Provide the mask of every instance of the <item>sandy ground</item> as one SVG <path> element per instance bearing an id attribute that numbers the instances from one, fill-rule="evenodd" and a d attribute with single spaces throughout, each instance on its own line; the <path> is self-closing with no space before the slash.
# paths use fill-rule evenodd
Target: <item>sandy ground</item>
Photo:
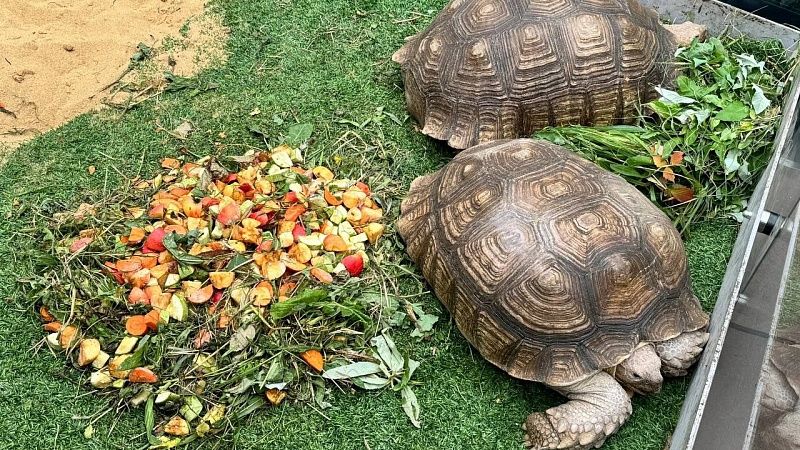
<path id="1" fill-rule="evenodd" d="M 155 48 L 154 60 L 180 75 L 187 76 L 207 66 L 201 60 L 220 59 L 213 49 L 198 56 L 198 49 L 205 48 L 223 34 L 221 21 L 204 14 L 204 0 L 0 0 L 0 149 L 14 146 L 98 106 L 117 86 L 109 88 L 126 69 L 140 42 Z M 208 34 L 203 29 L 217 30 Z M 215 27 L 209 27 L 208 21 L 212 21 Z"/>

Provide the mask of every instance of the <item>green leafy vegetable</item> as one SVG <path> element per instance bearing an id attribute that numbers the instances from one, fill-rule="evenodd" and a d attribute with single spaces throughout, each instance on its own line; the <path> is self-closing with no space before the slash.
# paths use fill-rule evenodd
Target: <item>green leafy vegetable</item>
<path id="1" fill-rule="evenodd" d="M 289 128 L 287 136 L 286 141 L 291 144 L 299 145 L 308 141 L 313 133 L 314 128 L 313 124 L 307 123 L 300 124 L 295 124 Z"/>
<path id="2" fill-rule="evenodd" d="M 794 62 L 790 60 L 779 42 L 723 37 L 695 43 L 676 52 L 680 73 L 673 87 L 657 87 L 660 98 L 641 106 L 653 116 L 644 115 L 635 126 L 585 127 L 578 126 L 551 128 L 540 131 L 535 136 L 567 147 L 604 168 L 621 176 L 642 191 L 662 208 L 684 233 L 694 221 L 721 216 L 740 218 L 759 175 L 769 161 L 775 133 L 781 119 L 781 110 L 773 106 L 781 104 Z"/>

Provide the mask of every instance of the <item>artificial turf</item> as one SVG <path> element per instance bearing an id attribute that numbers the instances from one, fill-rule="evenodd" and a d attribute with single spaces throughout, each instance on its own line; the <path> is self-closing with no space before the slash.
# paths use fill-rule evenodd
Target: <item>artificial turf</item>
<path id="1" fill-rule="evenodd" d="M 73 419 L 99 410 L 103 404 L 78 387 L 61 359 L 43 351 L 34 356 L 30 349 L 43 336 L 33 314 L 14 305 L 26 303 L 19 286 L 31 272 L 24 250 L 33 244 L 24 235 L 30 220 L 25 206 L 64 202 L 75 205 L 93 194 L 119 187 L 123 176 L 152 175 L 160 158 L 187 149 L 199 156 L 220 151 L 241 152 L 243 145 L 264 146 L 257 129 L 273 141 L 294 122 L 315 123 L 314 140 L 307 153 L 312 162 L 324 162 L 351 176 L 382 176 L 392 180 L 385 193 L 392 205 L 389 217 L 396 217 L 399 200 L 412 178 L 435 170 L 451 156 L 447 149 L 416 132 L 410 120 L 398 125 L 378 108 L 403 119 L 405 112 L 399 69 L 389 59 L 405 38 L 426 26 L 445 0 L 378 0 L 280 1 L 219 0 L 214 3 L 231 29 L 228 64 L 198 76 L 199 87 L 217 86 L 211 90 L 188 90 L 165 94 L 115 119 L 106 114 L 85 115 L 20 147 L 0 169 L 0 449 L 75 449 L 134 448 L 144 444 L 142 412 L 111 414 L 97 422 L 93 439 L 83 437 L 85 421 Z M 422 407 L 422 429 L 411 427 L 394 393 L 332 393 L 333 407 L 320 413 L 308 405 L 287 404 L 259 412 L 239 428 L 225 448 L 326 449 L 521 449 L 520 423 L 529 412 L 559 403 L 559 396 L 540 385 L 513 380 L 481 359 L 467 344 L 444 312 L 431 340 L 404 342 L 422 364 L 415 377 L 421 384 L 415 388 Z M 634 413 L 628 424 L 605 446 L 611 449 L 661 449 L 675 424 L 688 379 L 669 380 L 661 394 L 634 400 Z M 698 225 L 686 242 L 695 289 L 707 308 L 715 299 L 736 232 L 735 223 L 720 221 Z M 185 120 L 191 120 L 196 131 L 184 142 L 165 133 Z M 435 298 L 427 294 L 421 301 L 431 310 L 441 310 Z M 364 128 L 341 122 L 347 120 L 360 124 L 373 117 Z M 86 172 L 91 164 L 98 169 L 93 176 Z"/>

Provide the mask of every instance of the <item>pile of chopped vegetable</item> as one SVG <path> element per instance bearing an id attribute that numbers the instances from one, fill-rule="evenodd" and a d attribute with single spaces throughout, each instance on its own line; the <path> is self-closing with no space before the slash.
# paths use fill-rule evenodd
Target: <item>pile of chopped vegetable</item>
<path id="1" fill-rule="evenodd" d="M 571 149 L 604 168 L 621 176 L 644 192 L 670 216 L 683 232 L 695 221 L 727 216 L 741 219 L 747 201 L 761 173 L 770 159 L 774 139 L 782 116 L 781 107 L 796 60 L 789 58 L 780 42 L 723 37 L 701 42 L 696 40 L 688 47 L 679 49 L 676 56 L 679 74 L 673 90 L 666 87 L 656 87 L 661 97 L 642 106 L 642 115 L 637 126 L 584 127 L 578 126 L 545 129 L 535 135 Z"/>
<path id="2" fill-rule="evenodd" d="M 123 406 L 145 406 L 147 439 L 153 448 L 168 448 L 212 434 L 222 434 L 240 419 L 263 407 L 281 404 L 287 397 L 325 407 L 326 380 L 349 383 L 364 389 L 391 388 L 402 393 L 403 407 L 414 425 L 419 426 L 419 406 L 408 381 L 419 363 L 401 354 L 384 328 L 402 312 L 384 302 L 385 296 L 364 290 L 362 284 L 374 262 L 373 248 L 383 240 L 383 206 L 365 182 L 337 178 L 328 167 L 303 168 L 301 149 L 282 144 L 268 152 L 255 152 L 220 160 L 208 157 L 192 162 L 164 158 L 164 172 L 152 180 L 133 182 L 133 191 L 99 205 L 83 204 L 75 211 L 56 214 L 45 231 L 52 248 L 41 257 L 46 275 L 33 287 L 49 349 L 65 354 L 70 365 L 83 370 L 90 386 Z M 428 331 L 437 318 L 416 310 L 424 331 Z"/>

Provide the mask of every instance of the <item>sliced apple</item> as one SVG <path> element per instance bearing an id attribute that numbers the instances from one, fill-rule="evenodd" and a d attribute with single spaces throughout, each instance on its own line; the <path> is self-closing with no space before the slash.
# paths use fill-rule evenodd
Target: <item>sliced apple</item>
<path id="1" fill-rule="evenodd" d="M 290 257 L 300 263 L 304 264 L 310 261 L 312 256 L 310 248 L 306 245 L 301 242 L 296 244 L 292 246 L 288 253 Z"/>
<path id="2" fill-rule="evenodd" d="M 270 304 L 274 296 L 274 292 L 273 288 L 271 284 L 262 282 L 256 287 L 250 290 L 249 297 L 251 304 L 258 307 L 267 306 Z"/>
<path id="3" fill-rule="evenodd" d="M 324 166 L 318 166 L 311 170 L 316 178 L 322 179 L 327 182 L 334 180 L 334 175 L 331 170 Z"/>
<path id="4" fill-rule="evenodd" d="M 269 280 L 274 280 L 280 278 L 286 271 L 286 267 L 284 263 L 280 261 L 269 261 L 262 266 L 262 272 L 265 277 Z"/>
<path id="5" fill-rule="evenodd" d="M 362 272 L 364 267 L 364 262 L 361 256 L 357 254 L 349 255 L 343 258 L 341 262 L 343 264 L 350 276 L 355 277 L 359 276 Z"/>
<path id="6" fill-rule="evenodd" d="M 237 222 L 240 218 L 240 210 L 238 204 L 234 202 L 229 202 L 225 206 L 221 208 L 217 218 L 219 222 L 226 226 L 229 226 Z"/>
<path id="7" fill-rule="evenodd" d="M 206 286 L 195 291 L 190 295 L 188 297 L 188 301 L 195 304 L 203 304 L 209 301 L 214 293 L 214 285 L 210 284 Z"/>

